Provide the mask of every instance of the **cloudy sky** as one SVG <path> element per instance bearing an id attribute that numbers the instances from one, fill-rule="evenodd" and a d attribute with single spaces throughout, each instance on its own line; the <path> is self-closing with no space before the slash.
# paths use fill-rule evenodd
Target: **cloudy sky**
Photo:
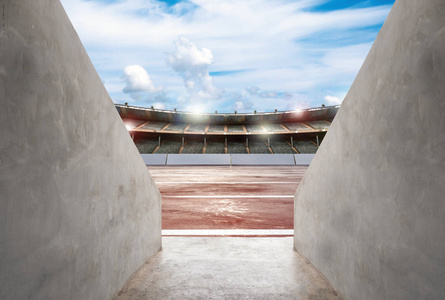
<path id="1" fill-rule="evenodd" d="M 114 102 L 122 104 L 127 102 L 131 105 L 198 112 L 241 112 L 287 110 L 337 104 L 341 103 L 393 4 L 394 0 L 225 0 L 187 0 L 183 1 L 135 0 L 61 0 L 88 53 Z"/>

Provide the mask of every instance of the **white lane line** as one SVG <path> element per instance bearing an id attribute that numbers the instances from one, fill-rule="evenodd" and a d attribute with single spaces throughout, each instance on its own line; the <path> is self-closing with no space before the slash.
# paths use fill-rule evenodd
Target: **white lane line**
<path id="1" fill-rule="evenodd" d="M 162 235 L 165 236 L 224 236 L 231 235 L 254 236 L 259 236 L 263 235 L 272 236 L 294 236 L 294 229 L 279 230 L 281 229 L 276 230 L 272 229 L 273 230 L 240 230 L 236 229 L 232 230 L 216 230 L 162 230 Z"/>
<path id="2" fill-rule="evenodd" d="M 170 184 L 168 183 L 175 184 L 298 184 L 298 182 L 281 182 L 277 181 L 265 182 L 221 182 L 196 182 L 176 181 L 170 181 L 162 182 L 154 180 L 158 184 Z"/>
<path id="3" fill-rule="evenodd" d="M 184 195 L 164 196 L 163 194 L 162 198 L 294 198 L 294 196 L 292 195 L 207 195 L 209 196 L 198 195 L 194 196 L 190 195 Z"/>

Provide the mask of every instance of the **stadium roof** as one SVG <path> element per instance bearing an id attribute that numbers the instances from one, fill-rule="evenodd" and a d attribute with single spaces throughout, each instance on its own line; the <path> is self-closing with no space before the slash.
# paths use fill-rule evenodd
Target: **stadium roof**
<path id="1" fill-rule="evenodd" d="M 122 118 L 129 118 L 143 120 L 151 120 L 178 123 L 201 123 L 224 124 L 244 124 L 267 123 L 292 122 L 297 122 L 317 120 L 332 120 L 335 116 L 340 106 L 339 105 L 296 110 L 296 111 L 255 112 L 249 113 L 197 113 L 156 109 L 125 105 L 115 104 L 115 106 Z"/>

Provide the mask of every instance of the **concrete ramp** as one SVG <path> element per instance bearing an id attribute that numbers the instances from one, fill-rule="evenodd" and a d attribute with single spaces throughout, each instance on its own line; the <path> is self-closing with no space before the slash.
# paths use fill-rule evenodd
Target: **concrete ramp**
<path id="1" fill-rule="evenodd" d="M 445 79 L 445 0 L 398 0 L 395 4 L 307 172 L 295 196 L 295 248 L 311 261 L 347 299 L 445 299 L 445 255 Z"/>
<path id="2" fill-rule="evenodd" d="M 142 160 L 68 18 L 58 0 L 0 0 L 0 264 L 0 299 L 110 299 L 142 264 L 161 248 L 161 218 L 160 195 Z"/>

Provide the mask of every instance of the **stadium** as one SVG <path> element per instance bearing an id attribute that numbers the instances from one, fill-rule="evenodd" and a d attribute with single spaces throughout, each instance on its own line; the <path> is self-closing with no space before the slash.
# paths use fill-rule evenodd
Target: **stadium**
<path id="1" fill-rule="evenodd" d="M 410 299 L 445 299 L 445 217 L 445 101 L 445 2 L 441 0 L 397 0 L 394 5 L 341 105 L 282 111 L 216 113 L 198 113 L 114 103 L 59 0 L 0 0 L 1 17 L 0 36 L 0 257 L 0 299 Z"/>
<path id="2" fill-rule="evenodd" d="M 239 114 L 199 114 L 174 111 L 167 111 L 123 105 L 115 105 L 126 127 L 129 131 L 137 147 L 141 154 L 315 154 L 328 130 L 331 123 L 340 106 L 323 107 L 293 111 L 265 113 Z"/>

